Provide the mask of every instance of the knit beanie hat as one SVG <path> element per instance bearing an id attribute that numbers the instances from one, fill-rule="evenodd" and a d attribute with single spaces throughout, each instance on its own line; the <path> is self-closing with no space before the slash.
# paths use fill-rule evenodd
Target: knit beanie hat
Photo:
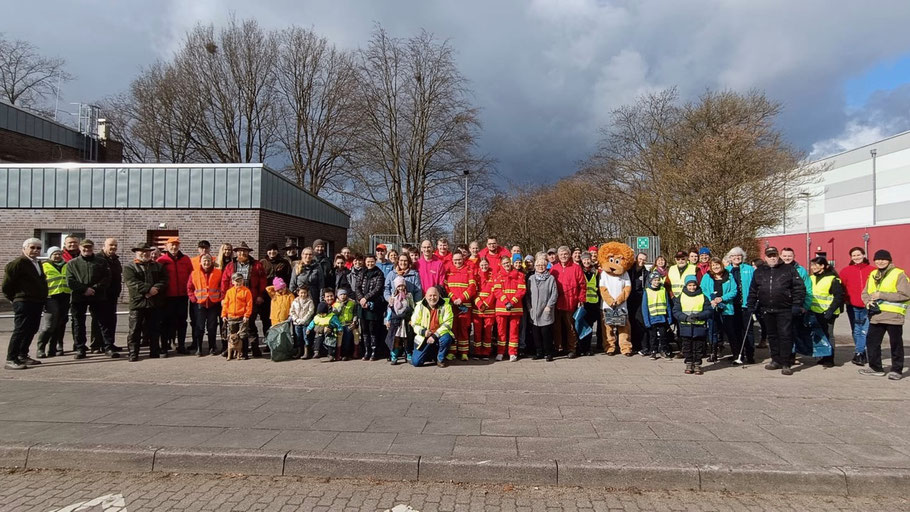
<path id="1" fill-rule="evenodd" d="M 51 257 L 55 252 L 62 252 L 61 248 L 56 246 L 52 246 L 48 248 L 46 253 L 47 257 Z"/>
<path id="2" fill-rule="evenodd" d="M 710 250 L 708 247 L 704 247 L 704 246 L 700 248 L 698 252 L 699 255 L 704 254 L 711 254 Z"/>
<path id="3" fill-rule="evenodd" d="M 876 251 L 874 255 L 873 260 L 882 260 L 893 261 L 890 252 L 883 249 L 881 249 Z"/>
<path id="4" fill-rule="evenodd" d="M 697 279 L 695 275 L 687 275 L 684 281 L 684 285 L 688 285 L 688 283 L 692 282 L 697 284 Z"/>
<path id="5" fill-rule="evenodd" d="M 277 277 L 273 279 L 273 286 L 276 291 L 279 290 L 286 288 L 286 284 L 284 280 L 281 277 Z"/>
<path id="6" fill-rule="evenodd" d="M 406 287 L 406 281 L 402 276 L 398 276 L 393 280 L 393 285 L 394 289 L 396 289 L 400 286 L 405 285 Z"/>
<path id="7" fill-rule="evenodd" d="M 328 304 L 324 302 L 320 302 L 317 307 L 316 313 L 320 315 L 323 315 L 328 314 L 329 310 L 329 306 Z"/>

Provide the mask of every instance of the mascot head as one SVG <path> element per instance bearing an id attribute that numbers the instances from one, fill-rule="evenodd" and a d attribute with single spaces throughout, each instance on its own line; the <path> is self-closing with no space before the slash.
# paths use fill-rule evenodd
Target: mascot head
<path id="1" fill-rule="evenodd" d="M 602 270 L 614 276 L 620 276 L 631 268 L 634 262 L 634 252 L 628 245 L 618 242 L 609 242 L 602 245 L 598 251 L 598 261 Z"/>

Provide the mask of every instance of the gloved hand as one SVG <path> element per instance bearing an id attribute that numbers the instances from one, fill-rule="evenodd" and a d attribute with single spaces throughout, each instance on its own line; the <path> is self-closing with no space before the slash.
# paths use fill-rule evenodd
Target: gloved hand
<path id="1" fill-rule="evenodd" d="M 799 316 L 804 314 L 804 310 L 803 308 L 798 306 L 794 306 L 791 310 L 793 316 Z"/>
<path id="2" fill-rule="evenodd" d="M 824 313 L 824 317 L 825 321 L 830 323 L 835 317 L 834 313 L 831 311 L 827 311 Z"/>

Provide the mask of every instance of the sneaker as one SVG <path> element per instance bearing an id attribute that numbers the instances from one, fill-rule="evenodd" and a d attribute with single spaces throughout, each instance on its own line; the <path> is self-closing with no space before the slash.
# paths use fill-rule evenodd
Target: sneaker
<path id="1" fill-rule="evenodd" d="M 33 366 L 42 364 L 41 363 L 41 361 L 39 361 L 28 356 L 21 356 L 19 359 L 20 362 L 24 364 Z"/>
<path id="2" fill-rule="evenodd" d="M 648 356 L 650 355 L 647 350 L 641 349 L 643 350 L 638 351 L 638 354 L 642 356 Z"/>
<path id="3" fill-rule="evenodd" d="M 694 372 L 694 365 L 690 363 L 686 363 L 684 373 L 687 374 L 693 374 Z"/>
<path id="4" fill-rule="evenodd" d="M 118 358 L 120 357 L 120 353 L 112 350 L 109 350 L 105 352 L 106 355 L 111 358 Z"/>
<path id="5" fill-rule="evenodd" d="M 654 351 L 650 356 L 651 361 L 652 360 L 656 360 L 659 359 L 660 356 L 659 356 L 658 352 Z"/>
<path id="6" fill-rule="evenodd" d="M 576 353 L 574 351 L 570 351 L 569 353 L 568 351 L 567 358 L 569 359 L 573 359 L 576 357 Z"/>
<path id="7" fill-rule="evenodd" d="M 84 359 L 88 356 L 86 356 L 86 352 L 82 351 L 77 351 L 75 355 L 74 354 L 74 359 L 78 360 L 80 359 Z"/>
<path id="8" fill-rule="evenodd" d="M 867 362 L 865 353 L 855 353 L 851 361 L 854 365 L 861 366 L 865 366 Z"/>
<path id="9" fill-rule="evenodd" d="M 49 356 L 43 351 L 39 351 L 37 354 L 37 359 L 43 359 Z"/>
<path id="10" fill-rule="evenodd" d="M 662 353 L 662 357 L 666 359 L 673 359 L 674 357 L 675 356 L 671 353 L 673 352 L 666 351 Z"/>
<path id="11" fill-rule="evenodd" d="M 397 355 L 393 354 L 390 357 L 390 361 L 392 365 L 396 365 L 398 361 Z"/>
<path id="12" fill-rule="evenodd" d="M 784 366 L 781 370 L 781 374 L 784 375 L 788 376 L 793 375 L 794 372 L 790 366 Z"/>
<path id="13" fill-rule="evenodd" d="M 509 361 L 511 362 L 515 362 L 518 361 L 518 356 L 516 355 L 510 355 Z"/>
<path id="14" fill-rule="evenodd" d="M 553 362 L 554 360 L 553 356 L 551 355 L 547 355 L 545 359 L 548 362 Z"/>
<path id="15" fill-rule="evenodd" d="M 460 358 L 462 362 L 463 361 L 469 361 L 469 356 L 466 354 L 462 354 Z"/>
<path id="16" fill-rule="evenodd" d="M 456 358 L 454 354 L 450 353 L 448 353 L 445 357 L 446 360 L 448 361 L 452 361 Z"/>
<path id="17" fill-rule="evenodd" d="M 901 380 L 902 378 L 902 374 L 898 372 L 894 371 L 892 371 L 887 374 L 887 378 L 890 380 L 895 380 L 893 381 Z"/>
<path id="18" fill-rule="evenodd" d="M 768 363 L 763 367 L 767 370 L 778 370 L 783 368 L 784 367 L 776 362 L 773 361 Z"/>
<path id="19" fill-rule="evenodd" d="M 438 360 L 437 363 L 436 363 L 439 368 L 446 368 L 448 365 L 447 361 L 444 359 L 442 360 Z"/>
<path id="20" fill-rule="evenodd" d="M 482 362 L 483 361 L 487 361 L 489 360 L 489 356 L 487 355 L 485 355 L 481 357 Z"/>
<path id="21" fill-rule="evenodd" d="M 496 361 L 502 361 L 503 359 L 503 355 L 501 354 L 497 354 L 495 358 Z"/>
<path id="22" fill-rule="evenodd" d="M 703 375 L 703 370 L 700 364 L 696 364 L 694 367 L 694 374 L 697 375 Z"/>
<path id="23" fill-rule="evenodd" d="M 412 355 L 410 354 L 406 354 L 406 361 L 409 365 L 412 361 Z"/>
<path id="24" fill-rule="evenodd" d="M 879 369 L 879 370 L 871 368 L 863 368 L 859 370 L 858 369 L 858 373 L 862 375 L 871 376 L 881 377 L 886 375 L 884 371 Z"/>
<path id="25" fill-rule="evenodd" d="M 22 370 L 27 369 L 27 365 L 19 361 L 13 360 L 8 360 L 5 364 L 4 368 L 8 370 Z"/>
<path id="26" fill-rule="evenodd" d="M 135 355 L 130 355 L 128 361 L 131 362 L 137 362 L 139 361 L 139 357 Z"/>

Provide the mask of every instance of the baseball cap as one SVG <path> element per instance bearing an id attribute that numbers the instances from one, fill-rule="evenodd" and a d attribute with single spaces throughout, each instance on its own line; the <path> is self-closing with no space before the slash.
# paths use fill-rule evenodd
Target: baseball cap
<path id="1" fill-rule="evenodd" d="M 767 256 L 777 255 L 780 253 L 779 252 L 777 248 L 773 246 L 770 246 L 765 249 L 764 254 Z"/>

